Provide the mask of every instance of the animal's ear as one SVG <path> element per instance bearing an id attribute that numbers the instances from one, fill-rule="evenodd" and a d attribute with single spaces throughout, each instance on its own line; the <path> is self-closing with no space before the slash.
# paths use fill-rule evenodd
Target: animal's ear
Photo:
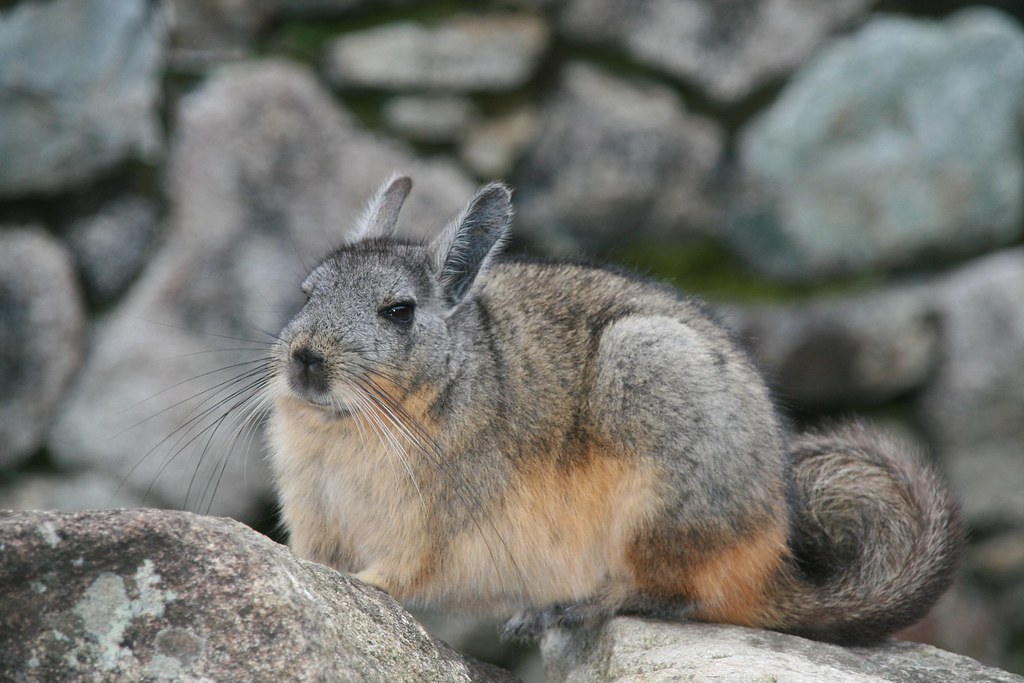
<path id="1" fill-rule="evenodd" d="M 431 246 L 435 265 L 445 295 L 450 304 L 454 305 L 462 300 L 479 274 L 498 251 L 506 234 L 512 218 L 511 191 L 504 183 L 494 182 L 480 188 L 467 205 L 434 241 Z"/>
<path id="2" fill-rule="evenodd" d="M 373 198 L 367 206 L 347 238 L 350 243 L 369 238 L 386 238 L 394 235 L 401 208 L 412 187 L 412 180 L 407 176 L 395 174 L 382 184 Z"/>

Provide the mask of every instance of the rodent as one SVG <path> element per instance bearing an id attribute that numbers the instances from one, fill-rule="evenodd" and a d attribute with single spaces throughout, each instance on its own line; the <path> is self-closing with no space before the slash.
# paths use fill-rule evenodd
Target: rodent
<path id="1" fill-rule="evenodd" d="M 874 643 L 921 618 L 952 581 L 963 538 L 956 500 L 916 453 L 858 423 L 790 437 L 761 376 L 727 330 L 696 300 L 641 276 L 609 268 L 498 256 L 512 217 L 511 191 L 502 183 L 485 184 L 439 235 L 423 243 L 395 237 L 399 211 L 412 186 L 408 177 L 393 177 L 379 189 L 345 245 L 328 254 L 301 285 L 309 300 L 284 328 L 272 352 L 268 440 L 284 522 L 296 554 L 352 574 L 405 602 L 456 611 L 509 616 L 506 635 L 534 639 L 550 626 L 570 627 L 622 613 L 726 622 L 849 644 Z"/>

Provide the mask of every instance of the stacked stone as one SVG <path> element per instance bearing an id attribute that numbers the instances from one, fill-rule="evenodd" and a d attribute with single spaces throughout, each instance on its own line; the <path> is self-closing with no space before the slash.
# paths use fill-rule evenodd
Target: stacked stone
<path id="1" fill-rule="evenodd" d="M 297 286 L 316 257 L 339 242 L 375 185 L 396 169 L 416 177 L 402 227 L 411 235 L 432 234 L 482 180 L 503 177 L 516 188 L 516 247 L 560 255 L 619 256 L 711 298 L 765 368 L 784 407 L 802 424 L 854 411 L 870 413 L 928 447 L 957 490 L 974 534 L 962 581 L 918 635 L 993 663 L 1007 663 L 1024 632 L 1024 183 L 1024 11 L 898 0 L 877 11 L 868 0 L 497 0 L 452 10 L 452 3 L 392 0 L 19 0 L 0 12 L 0 508 L 161 506 L 213 512 L 260 524 L 272 508 L 255 395 L 268 342 L 302 299 Z M 716 255 L 690 273 L 663 267 L 676 254 L 691 265 L 695 254 Z"/>

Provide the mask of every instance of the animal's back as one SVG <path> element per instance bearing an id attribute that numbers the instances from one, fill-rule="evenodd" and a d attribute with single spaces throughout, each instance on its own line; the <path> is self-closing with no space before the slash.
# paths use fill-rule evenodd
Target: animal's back
<path id="1" fill-rule="evenodd" d="M 563 508 L 555 525 L 569 528 L 574 516 L 604 520 L 604 534 L 591 534 L 594 543 L 609 550 L 603 584 L 589 587 L 599 602 L 619 600 L 619 595 L 641 588 L 646 597 L 630 603 L 641 611 L 660 599 L 664 604 L 705 603 L 707 616 L 754 622 L 770 591 L 766 588 L 786 561 L 789 527 L 786 454 L 767 389 L 745 355 L 701 305 L 660 284 L 614 270 L 574 264 L 515 261 L 494 265 L 478 296 L 487 316 L 492 347 L 507 360 L 501 392 L 525 419 L 510 419 L 509 453 L 521 453 L 522 490 L 545 491 L 545 496 L 517 494 L 538 510 L 532 526 L 538 528 L 552 504 L 562 501 L 559 489 L 575 491 L 574 508 Z M 617 486 L 603 481 L 613 471 Z"/>

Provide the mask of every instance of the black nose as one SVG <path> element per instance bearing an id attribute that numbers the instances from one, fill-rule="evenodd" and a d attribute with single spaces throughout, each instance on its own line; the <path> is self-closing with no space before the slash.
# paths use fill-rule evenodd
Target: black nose
<path id="1" fill-rule="evenodd" d="M 291 353 L 291 377 L 294 387 L 301 390 L 323 393 L 327 392 L 328 388 L 325 359 L 324 355 L 307 347 L 303 346 L 295 349 Z"/>

